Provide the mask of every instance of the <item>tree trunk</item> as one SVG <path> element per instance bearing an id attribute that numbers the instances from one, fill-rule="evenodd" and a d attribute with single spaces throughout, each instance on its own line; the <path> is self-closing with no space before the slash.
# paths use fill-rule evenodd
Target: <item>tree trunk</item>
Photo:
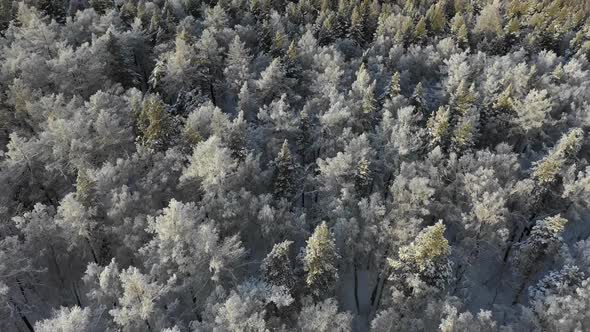
<path id="1" fill-rule="evenodd" d="M 358 294 L 358 275 L 357 266 L 355 262 L 354 265 L 354 292 L 355 302 L 357 313 L 358 314 L 360 314 L 360 310 Z"/>
<path id="2" fill-rule="evenodd" d="M 30 322 L 26 316 L 21 313 L 19 313 L 19 315 L 21 318 L 21 319 L 27 327 L 30 332 L 34 332 L 35 331 L 33 326 Z"/>
<path id="3" fill-rule="evenodd" d="M 81 303 L 81 302 L 77 289 L 75 282 L 72 282 L 72 287 L 73 291 L 76 301 L 76 302 L 79 307 L 83 307 Z"/>
<path id="4" fill-rule="evenodd" d="M 95 251 L 92 246 L 88 238 L 85 238 L 87 244 L 90 250 L 93 257 L 95 263 L 98 264 L 99 264 L 98 258 Z"/>

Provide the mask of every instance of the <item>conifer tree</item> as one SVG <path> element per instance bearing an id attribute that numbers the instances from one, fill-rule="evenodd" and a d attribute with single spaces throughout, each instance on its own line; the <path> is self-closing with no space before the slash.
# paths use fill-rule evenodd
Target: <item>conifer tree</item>
<path id="1" fill-rule="evenodd" d="M 307 245 L 305 249 L 305 255 L 303 259 L 304 267 L 306 274 L 306 283 L 313 295 L 318 298 L 323 298 L 330 295 L 336 287 L 336 283 L 338 279 L 338 270 L 336 265 L 339 256 L 336 250 L 335 243 L 325 222 L 317 226 L 313 233 L 307 241 Z"/>
<path id="2" fill-rule="evenodd" d="M 250 77 L 249 67 L 252 58 L 246 48 L 245 44 L 240 40 L 239 36 L 236 35 L 230 44 L 227 56 L 226 65 L 224 71 L 224 75 L 229 88 L 237 94 L 242 86 Z"/>
<path id="3" fill-rule="evenodd" d="M 286 50 L 287 37 L 281 31 L 277 31 L 274 35 L 270 49 L 270 52 L 273 57 L 279 57 L 283 56 Z"/>
<path id="4" fill-rule="evenodd" d="M 388 259 L 389 264 L 393 270 L 391 277 L 398 287 L 405 292 L 413 292 L 413 288 L 420 285 L 407 284 L 407 281 L 411 280 L 410 275 L 414 275 L 427 286 L 442 289 L 451 280 L 451 263 L 449 259 L 450 251 L 450 246 L 444 235 L 446 227 L 441 220 L 434 225 L 427 227 L 421 231 L 413 242 L 400 248 L 398 254 L 398 259 Z"/>
<path id="5" fill-rule="evenodd" d="M 89 3 L 92 8 L 99 14 L 103 15 L 104 14 L 109 10 L 113 8 L 113 1 L 111 0 L 90 0 Z"/>
<path id="6" fill-rule="evenodd" d="M 376 81 L 371 79 L 364 62 L 359 68 L 356 74 L 356 79 L 352 87 L 352 92 L 355 97 L 360 99 L 357 114 L 355 114 L 356 120 L 358 121 L 355 125 L 360 130 L 366 130 L 372 127 L 376 116 L 377 107 L 377 103 L 375 95 L 375 91 Z"/>
<path id="7" fill-rule="evenodd" d="M 423 111 L 425 106 L 426 101 L 425 98 L 424 94 L 424 90 L 422 82 L 418 82 L 413 91 L 411 98 L 412 105 L 414 105 L 419 111 Z"/>
<path id="8" fill-rule="evenodd" d="M 458 43 L 462 47 L 467 47 L 469 39 L 468 31 L 463 14 L 461 12 L 457 12 L 453 18 L 451 22 L 451 31 L 454 35 Z"/>
<path id="9" fill-rule="evenodd" d="M 290 198 L 295 192 L 295 166 L 289 147 L 288 141 L 284 139 L 281 149 L 274 162 L 275 166 L 274 182 L 274 192 L 277 198 Z"/>
<path id="10" fill-rule="evenodd" d="M 0 2 L 0 33 L 3 33 L 6 28 L 8 28 L 10 22 L 12 18 L 13 5 L 13 1 L 7 0 L 3 0 L 1 1 Z"/>
<path id="11" fill-rule="evenodd" d="M 280 243 L 275 244 L 272 250 L 263 261 L 261 265 L 261 270 L 265 280 L 269 283 L 276 286 L 284 286 L 290 291 L 292 291 L 296 285 L 296 281 L 290 256 L 290 249 L 293 242 L 287 240 Z"/>
<path id="12" fill-rule="evenodd" d="M 93 205 L 96 193 L 95 185 L 95 181 L 91 178 L 87 169 L 79 169 L 78 171 L 76 183 L 76 199 L 87 207 L 89 207 Z"/>
<path id="13" fill-rule="evenodd" d="M 400 73 L 396 71 L 392 76 L 389 88 L 389 97 L 392 98 L 399 96 L 401 92 L 400 79 Z"/>
<path id="14" fill-rule="evenodd" d="M 137 116 L 137 128 L 139 137 L 141 143 L 154 148 L 164 148 L 168 141 L 171 136 L 171 120 L 169 114 L 166 112 L 165 105 L 157 95 L 151 95 L 145 99 Z"/>
<path id="15" fill-rule="evenodd" d="M 426 16 L 427 16 L 430 29 L 433 33 L 441 33 L 446 27 L 446 23 L 447 23 L 444 11 L 444 1 L 439 1 L 435 4 L 431 5 L 427 12 Z"/>
<path id="16" fill-rule="evenodd" d="M 66 16 L 65 5 L 62 0 L 39 0 L 38 4 L 38 8 L 46 15 L 53 19 L 57 22 L 63 24 L 66 20 Z"/>
<path id="17" fill-rule="evenodd" d="M 300 114 L 299 119 L 299 130 L 297 138 L 297 151 L 302 158 L 303 164 L 305 165 L 307 161 L 306 156 L 306 152 L 310 147 L 312 143 L 311 138 L 312 140 L 311 133 L 312 135 L 311 121 L 307 107 L 305 107 Z"/>
<path id="18" fill-rule="evenodd" d="M 284 66 L 279 58 L 275 58 L 261 74 L 260 78 L 255 83 L 260 95 L 259 99 L 262 103 L 262 105 L 268 104 L 287 91 L 287 81 Z"/>
<path id="19" fill-rule="evenodd" d="M 544 258 L 550 257 L 558 250 L 562 240 L 561 236 L 568 220 L 558 215 L 537 221 L 528 238 L 523 242 L 518 244 L 517 249 L 517 254 L 514 259 L 515 265 L 522 276 L 522 281 L 516 291 L 514 299 L 514 304 L 518 301 L 525 287 L 526 283 L 538 267 Z"/>
<path id="20" fill-rule="evenodd" d="M 91 312 L 89 308 L 82 309 L 77 306 L 70 308 L 62 307 L 59 311 L 55 311 L 52 318 L 40 321 L 35 324 L 35 331 L 46 332 L 57 332 L 55 331 L 64 332 L 89 331 L 91 330 Z"/>
<path id="21" fill-rule="evenodd" d="M 134 18 L 135 18 L 137 14 L 137 10 L 136 3 L 134 0 L 127 0 L 123 5 L 120 10 L 120 15 L 123 20 L 127 22 L 132 22 Z"/>
<path id="22" fill-rule="evenodd" d="M 370 186 L 372 178 L 372 174 L 370 167 L 370 162 L 366 158 L 362 158 L 357 166 L 354 174 L 355 184 L 356 190 L 359 196 L 363 196 L 370 191 Z"/>
<path id="23" fill-rule="evenodd" d="M 354 40 L 357 44 L 362 45 L 366 44 L 365 35 L 365 29 L 366 31 L 365 24 L 366 26 L 365 18 L 361 12 L 361 8 L 359 6 L 355 6 L 352 11 L 350 22 L 349 37 Z"/>
<path id="24" fill-rule="evenodd" d="M 563 171 L 564 167 L 575 159 L 584 138 L 584 134 L 582 130 L 578 128 L 574 128 L 568 133 L 563 135 L 558 143 L 546 157 L 536 164 L 533 174 L 534 178 L 538 181 L 541 186 L 546 186 L 552 184 L 558 179 L 558 175 Z"/>
<path id="25" fill-rule="evenodd" d="M 425 40 L 427 36 L 428 31 L 427 28 L 426 21 L 425 17 L 422 16 L 415 25 L 413 33 L 413 40 L 417 43 L 419 43 Z"/>
<path id="26" fill-rule="evenodd" d="M 450 125 L 450 112 L 448 108 L 442 106 L 434 113 L 428 121 L 427 127 L 431 138 L 430 143 L 433 146 L 439 145 L 442 146 L 446 146 L 448 144 Z"/>
<path id="27" fill-rule="evenodd" d="M 349 0 L 338 0 L 338 8 L 337 12 L 335 28 L 336 38 L 345 38 L 350 30 L 350 26 L 351 16 L 352 12 Z"/>

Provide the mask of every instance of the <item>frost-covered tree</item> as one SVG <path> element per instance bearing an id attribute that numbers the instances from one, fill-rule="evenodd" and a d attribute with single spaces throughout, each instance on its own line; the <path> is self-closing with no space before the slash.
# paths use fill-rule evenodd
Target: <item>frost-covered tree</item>
<path id="1" fill-rule="evenodd" d="M 155 324 L 159 323 L 157 311 L 160 310 L 156 305 L 158 301 L 169 289 L 171 285 L 162 285 L 150 281 L 148 276 L 144 275 L 134 266 L 120 272 L 119 277 L 122 290 L 122 294 L 118 301 L 119 305 L 108 312 L 113 318 L 114 322 L 121 327 L 131 330 L 148 328 L 150 331 L 155 328 Z"/>
<path id="2" fill-rule="evenodd" d="M 193 150 L 193 154 L 189 164 L 183 172 L 182 179 L 185 180 L 196 179 L 200 181 L 206 190 L 212 190 L 218 188 L 223 188 L 227 183 L 233 179 L 237 165 L 236 161 L 232 158 L 231 150 L 225 146 L 217 136 L 211 136 L 210 138 L 196 145 Z"/>
<path id="3" fill-rule="evenodd" d="M 166 106 L 157 95 L 151 95 L 144 100 L 137 115 L 137 128 L 138 134 L 142 143 L 150 147 L 159 148 L 164 147 L 171 135 L 171 120 L 169 115 L 166 110 Z"/>
<path id="4" fill-rule="evenodd" d="M 451 279 L 451 264 L 449 260 L 450 248 L 448 242 L 444 236 L 445 227 L 441 220 L 434 225 L 428 227 L 421 231 L 412 243 L 399 249 L 398 258 L 388 260 L 393 270 L 391 277 L 400 286 L 403 291 L 413 292 L 424 286 L 429 287 L 444 288 L 446 283 Z"/>
<path id="5" fill-rule="evenodd" d="M 589 129 L 590 125 L 590 9 L 585 1 L 447 0 L 198 1 L 194 0 L 0 0 L 0 297 L 0 330 L 5 331 L 390 331 L 588 331 L 586 291 L 590 260 L 587 220 L 590 213 Z"/>
<path id="6" fill-rule="evenodd" d="M 318 331 L 326 332 L 329 331 L 342 331 L 344 332 L 352 330 L 352 315 L 348 312 L 339 312 L 338 308 L 338 304 L 332 297 L 316 304 L 310 303 L 305 304 L 300 313 L 298 318 L 297 325 L 300 330 L 305 332 Z"/>
<path id="7" fill-rule="evenodd" d="M 228 87 L 237 94 L 245 82 L 247 82 L 250 77 L 249 67 L 251 62 L 251 58 L 245 45 L 237 35 L 231 43 L 228 50 L 227 63 L 224 69 L 224 74 Z"/>
<path id="8" fill-rule="evenodd" d="M 174 271 L 180 276 L 184 276 L 185 287 L 193 287 L 188 280 L 193 280 L 195 285 L 212 281 L 219 281 L 225 276 L 231 276 L 231 266 L 237 263 L 244 254 L 244 250 L 241 246 L 241 242 L 237 236 L 229 236 L 225 239 L 221 238 L 218 230 L 215 226 L 214 221 L 203 221 L 204 215 L 193 203 L 184 204 L 175 200 L 171 200 L 169 206 L 165 208 L 162 215 L 150 218 L 149 223 L 149 232 L 155 236 L 141 251 L 148 256 L 148 261 L 153 261 L 152 270 L 156 275 L 167 275 Z M 205 269 L 200 268 L 203 263 L 209 267 Z M 170 266 L 175 268 L 170 271 Z"/>
<path id="9" fill-rule="evenodd" d="M 498 331 L 497 323 L 493 320 L 491 312 L 482 310 L 475 315 L 468 311 L 459 313 L 456 307 L 449 307 L 447 315 L 440 323 L 439 328 L 441 332 L 475 331 L 490 332 Z"/>
<path id="10" fill-rule="evenodd" d="M 538 182 L 542 185 L 548 185 L 556 181 L 558 176 L 563 171 L 565 166 L 575 160 L 577 154 L 584 138 L 584 134 L 582 130 L 578 128 L 574 128 L 568 133 L 563 135 L 557 144 L 550 153 L 536 164 L 533 175 Z"/>
<path id="11" fill-rule="evenodd" d="M 260 77 L 254 82 L 259 95 L 258 99 L 261 103 L 261 105 L 267 104 L 288 91 L 287 79 L 283 64 L 279 58 L 275 58 L 264 70 L 260 75 Z"/>
<path id="12" fill-rule="evenodd" d="M 294 272 L 294 267 L 291 261 L 290 248 L 293 242 L 287 240 L 274 245 L 272 251 L 266 256 L 261 265 L 261 269 L 264 279 L 271 284 L 278 286 L 284 286 L 289 290 L 293 290 L 296 284 L 296 280 Z"/>
<path id="13" fill-rule="evenodd" d="M 87 308 L 82 309 L 79 307 L 68 308 L 62 307 L 59 311 L 55 312 L 53 318 L 40 321 L 35 324 L 35 331 L 50 332 L 64 332 L 87 331 L 92 331 L 93 327 L 91 321 L 91 314 L 89 309 Z"/>
<path id="14" fill-rule="evenodd" d="M 275 164 L 274 187 L 274 192 L 277 197 L 284 197 L 289 198 L 294 194 L 296 187 L 296 179 L 295 166 L 287 140 L 285 140 L 274 163 Z"/>
<path id="15" fill-rule="evenodd" d="M 515 296 L 515 302 L 518 300 L 525 286 L 526 281 L 536 270 L 539 264 L 547 257 L 551 257 L 559 250 L 562 243 L 562 234 L 566 225 L 568 220 L 558 215 L 550 217 L 537 221 L 528 238 L 517 246 L 518 255 L 515 258 L 515 263 L 523 277 L 523 280 L 520 285 Z"/>
<path id="16" fill-rule="evenodd" d="M 587 309 L 589 304 L 589 281 L 581 271 L 575 266 L 566 266 L 558 271 L 551 271 L 541 280 L 536 285 L 529 288 L 529 294 L 531 306 L 525 310 L 525 314 L 532 314 L 530 318 L 536 328 L 551 331 L 561 331 L 582 329 L 590 323 Z"/>
<path id="17" fill-rule="evenodd" d="M 317 226 L 313 233 L 307 241 L 307 245 L 305 248 L 305 254 L 303 258 L 304 268 L 306 275 L 306 283 L 313 295 L 320 298 L 328 296 L 332 293 L 335 288 L 338 277 L 338 270 L 336 264 L 339 256 L 336 250 L 335 244 L 326 223 L 324 222 Z"/>

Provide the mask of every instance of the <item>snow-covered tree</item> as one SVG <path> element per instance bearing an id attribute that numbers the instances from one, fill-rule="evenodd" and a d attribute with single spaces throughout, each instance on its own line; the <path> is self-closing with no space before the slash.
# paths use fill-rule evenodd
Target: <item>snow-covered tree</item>
<path id="1" fill-rule="evenodd" d="M 340 312 L 338 308 L 338 303 L 333 298 L 329 298 L 316 304 L 310 303 L 304 305 L 298 317 L 297 324 L 299 330 L 307 332 L 316 331 L 326 332 L 331 331 L 352 331 L 352 315 L 348 312 Z"/>
<path id="2" fill-rule="evenodd" d="M 320 298 L 328 296 L 332 293 L 335 288 L 338 277 L 337 260 L 339 256 L 336 250 L 335 244 L 326 223 L 324 222 L 317 226 L 313 233 L 307 241 L 307 245 L 305 249 L 305 254 L 303 258 L 304 268 L 306 275 L 306 283 L 313 295 Z"/>
<path id="3" fill-rule="evenodd" d="M 68 308 L 62 307 L 59 311 L 55 312 L 53 318 L 40 321 L 35 324 L 35 331 L 48 332 L 64 332 L 87 331 L 92 331 L 93 327 L 91 321 L 91 311 L 87 308 L 82 309 L 79 307 Z"/>

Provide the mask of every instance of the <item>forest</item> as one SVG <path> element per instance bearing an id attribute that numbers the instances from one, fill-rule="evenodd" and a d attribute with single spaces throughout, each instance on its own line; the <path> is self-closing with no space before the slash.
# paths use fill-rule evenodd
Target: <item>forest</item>
<path id="1" fill-rule="evenodd" d="M 399 332 L 414 331 L 469 332 L 590 332 L 590 1 L 579 0 L 0 0 L 0 332 Z"/>

